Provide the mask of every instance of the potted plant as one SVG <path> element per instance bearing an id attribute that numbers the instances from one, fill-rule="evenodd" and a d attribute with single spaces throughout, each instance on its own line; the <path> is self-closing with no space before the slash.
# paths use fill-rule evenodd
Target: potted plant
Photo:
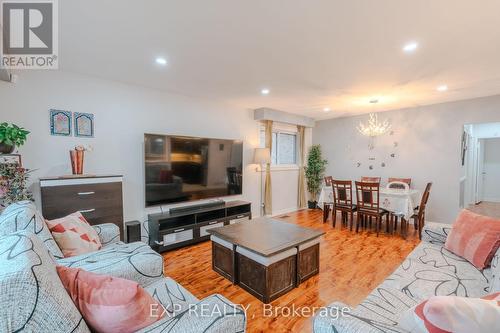
<path id="1" fill-rule="evenodd" d="M 307 185 L 307 189 L 311 198 L 308 202 L 308 208 L 312 209 L 317 207 L 317 196 L 321 190 L 321 186 L 322 180 L 324 176 L 326 164 L 329 162 L 322 158 L 321 148 L 319 144 L 310 147 L 308 154 L 307 165 L 305 168 L 305 174 Z"/>
<path id="2" fill-rule="evenodd" d="M 27 184 L 30 171 L 21 167 L 16 163 L 0 163 L 0 200 L 3 206 L 6 206 L 19 201 L 28 200 L 33 201 L 33 195 L 28 189 Z"/>
<path id="3" fill-rule="evenodd" d="M 0 154 L 9 154 L 13 152 L 16 146 L 19 147 L 25 143 L 27 136 L 30 132 L 14 124 L 9 124 L 5 122 L 0 124 Z"/>

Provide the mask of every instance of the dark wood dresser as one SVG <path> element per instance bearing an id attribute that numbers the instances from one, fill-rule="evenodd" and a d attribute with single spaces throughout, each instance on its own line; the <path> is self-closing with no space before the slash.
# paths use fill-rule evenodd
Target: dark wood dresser
<path id="1" fill-rule="evenodd" d="M 120 175 L 104 175 L 100 176 L 62 177 L 48 177 L 40 179 L 41 196 L 42 206 L 42 213 L 46 219 L 56 219 L 78 211 L 86 218 L 91 225 L 106 223 L 112 223 L 118 226 L 120 230 L 120 239 L 123 240 L 123 224 L 124 226 L 123 215 L 122 182 L 123 177 Z"/>

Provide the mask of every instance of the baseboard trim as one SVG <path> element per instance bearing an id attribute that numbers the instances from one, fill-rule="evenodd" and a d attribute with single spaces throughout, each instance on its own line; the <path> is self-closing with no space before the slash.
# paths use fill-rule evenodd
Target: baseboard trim
<path id="1" fill-rule="evenodd" d="M 285 214 L 290 213 L 296 211 L 300 210 L 299 209 L 298 207 L 289 207 L 291 208 L 282 209 L 272 213 L 271 217 L 275 217 L 276 216 Z"/>
<path id="2" fill-rule="evenodd" d="M 497 203 L 500 202 L 500 198 L 498 197 L 487 197 L 483 198 L 482 202 L 493 202 Z"/>

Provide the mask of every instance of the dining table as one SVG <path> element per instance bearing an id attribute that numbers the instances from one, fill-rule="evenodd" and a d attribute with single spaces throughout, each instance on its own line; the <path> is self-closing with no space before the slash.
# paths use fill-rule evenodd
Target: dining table
<path id="1" fill-rule="evenodd" d="M 421 191 L 417 189 L 398 189 L 381 187 L 379 193 L 380 198 L 379 201 L 380 207 L 394 214 L 405 218 L 405 220 L 409 220 L 414 213 L 415 208 L 418 207 L 421 196 Z M 318 206 L 323 209 L 324 203 L 334 203 L 332 186 L 323 185 L 318 201 Z M 355 189 L 353 189 L 353 204 L 356 203 Z"/>

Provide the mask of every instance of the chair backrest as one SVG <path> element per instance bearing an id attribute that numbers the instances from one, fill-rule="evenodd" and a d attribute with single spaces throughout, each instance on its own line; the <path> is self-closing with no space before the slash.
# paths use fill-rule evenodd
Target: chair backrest
<path id="1" fill-rule="evenodd" d="M 401 182 L 406 183 L 410 188 L 411 186 L 411 178 L 388 178 L 388 183 L 397 182 Z"/>
<path id="2" fill-rule="evenodd" d="M 353 198 L 352 189 L 352 180 L 332 180 L 332 187 L 333 191 L 334 203 L 336 205 L 348 206 L 352 208 L 353 203 L 352 196 Z"/>
<path id="3" fill-rule="evenodd" d="M 333 177 L 331 176 L 326 176 L 325 175 L 324 180 L 326 186 L 330 186 L 332 185 Z"/>
<path id="4" fill-rule="evenodd" d="M 374 183 L 380 183 L 381 181 L 381 177 L 370 177 L 365 176 L 361 177 L 361 182 Z"/>
<path id="5" fill-rule="evenodd" d="M 233 167 L 228 167 L 227 170 L 228 181 L 229 185 L 231 185 L 240 186 L 242 182 L 242 177 L 241 172 L 239 172 L 237 168 Z"/>
<path id="6" fill-rule="evenodd" d="M 431 188 L 433 183 L 429 182 L 431 183 L 427 183 L 426 187 L 422 196 L 420 204 L 418 208 L 417 219 L 419 226 L 419 236 L 421 239 L 421 234 L 425 221 L 425 212 L 429 197 Z"/>
<path id="7" fill-rule="evenodd" d="M 432 185 L 431 181 L 430 183 L 427 183 L 426 187 L 422 196 L 421 201 L 419 206 L 419 210 L 418 215 L 419 217 L 424 214 L 427 203 L 430 195 L 430 192 Z"/>
<path id="8" fill-rule="evenodd" d="M 387 184 L 387 188 L 392 189 L 396 189 L 409 190 L 409 186 L 408 183 L 404 182 L 396 181 L 394 181 Z"/>
<path id="9" fill-rule="evenodd" d="M 356 188 L 356 192 L 357 204 L 358 210 L 370 210 L 379 211 L 379 199 L 380 183 L 376 182 L 361 182 L 355 181 Z"/>

